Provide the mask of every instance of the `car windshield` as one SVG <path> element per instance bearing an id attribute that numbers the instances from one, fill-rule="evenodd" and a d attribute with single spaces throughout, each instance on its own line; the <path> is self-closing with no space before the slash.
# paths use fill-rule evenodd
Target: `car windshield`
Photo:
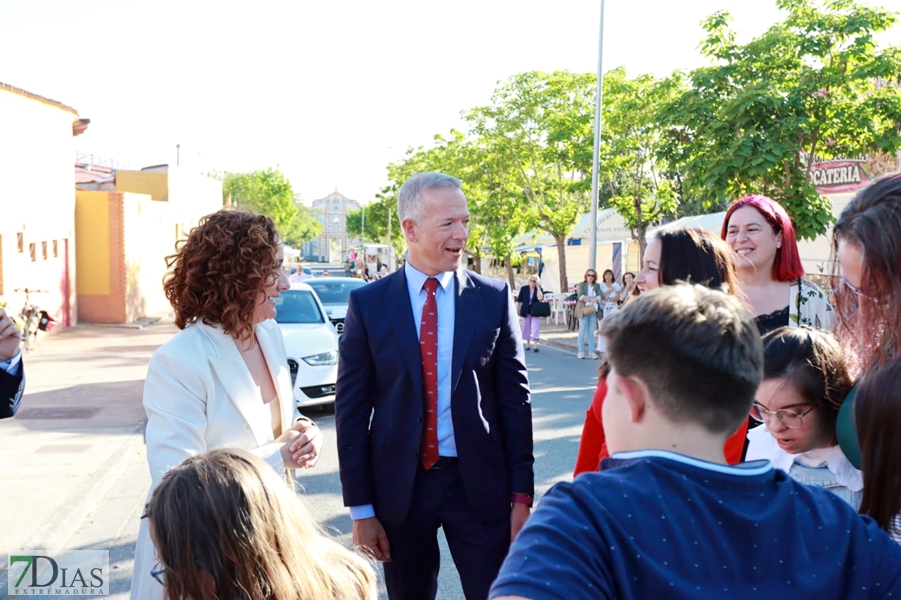
<path id="1" fill-rule="evenodd" d="M 345 281 L 318 281 L 308 282 L 311 287 L 315 290 L 320 300 L 324 304 L 347 304 L 349 295 L 352 290 L 365 285 L 366 281 L 356 279 Z"/>
<path id="2" fill-rule="evenodd" d="M 276 322 L 284 324 L 313 323 L 323 323 L 324 319 L 312 293 L 305 290 L 283 290 L 279 297 L 275 299 L 277 314 L 275 318 Z"/>

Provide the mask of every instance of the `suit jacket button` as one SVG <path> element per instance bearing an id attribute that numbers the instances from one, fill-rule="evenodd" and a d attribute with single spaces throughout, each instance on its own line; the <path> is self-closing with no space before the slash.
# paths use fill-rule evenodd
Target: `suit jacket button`
<path id="1" fill-rule="evenodd" d="M 418 422 L 421 423 L 423 422 L 423 417 L 421 416 L 418 417 Z"/>
<path id="2" fill-rule="evenodd" d="M 416 459 L 417 457 L 418 459 L 418 453 L 414 452 L 412 454 L 412 458 Z"/>

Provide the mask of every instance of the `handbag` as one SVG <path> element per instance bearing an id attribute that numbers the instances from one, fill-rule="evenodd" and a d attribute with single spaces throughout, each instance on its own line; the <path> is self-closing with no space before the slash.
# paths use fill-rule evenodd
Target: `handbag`
<path id="1" fill-rule="evenodd" d="M 588 303 L 583 306 L 582 311 L 582 316 L 589 316 L 596 313 L 597 311 L 596 305 L 593 303 Z"/>
<path id="2" fill-rule="evenodd" d="M 536 301 L 531 303 L 529 311 L 530 316 L 537 317 L 549 317 L 551 314 L 551 308 L 549 303 L 544 301 Z"/>

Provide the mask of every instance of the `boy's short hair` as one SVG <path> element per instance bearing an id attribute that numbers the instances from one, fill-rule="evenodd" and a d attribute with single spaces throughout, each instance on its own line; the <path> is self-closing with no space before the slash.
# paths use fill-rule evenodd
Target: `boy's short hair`
<path id="1" fill-rule="evenodd" d="M 712 433 L 733 433 L 748 415 L 763 372 L 763 354 L 761 338 L 752 316 L 736 297 L 698 285 L 679 284 L 656 289 L 642 294 L 618 311 L 604 318 L 601 323 L 601 333 L 607 338 L 608 359 L 619 375 L 639 378 L 646 384 L 655 404 L 667 418 L 676 423 L 696 422 Z"/>

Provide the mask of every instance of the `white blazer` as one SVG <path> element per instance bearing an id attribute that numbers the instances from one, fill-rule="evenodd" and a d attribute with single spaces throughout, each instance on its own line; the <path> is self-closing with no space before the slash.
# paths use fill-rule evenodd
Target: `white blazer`
<path id="1" fill-rule="evenodd" d="M 186 458 L 217 447 L 239 447 L 260 456 L 281 475 L 285 468 L 271 428 L 271 415 L 232 337 L 218 327 L 195 322 L 184 329 L 156 351 L 151 359 L 144 387 L 143 403 L 148 419 L 145 432 L 148 462 L 152 480 L 150 494 L 169 469 L 182 463 Z M 268 320 L 256 325 L 256 334 L 277 391 L 280 405 L 282 430 L 290 428 L 294 421 L 294 401 L 286 353 L 281 331 L 275 321 Z M 146 520 L 142 519 L 136 549 L 131 599 L 162 599 L 163 587 L 149 575 L 158 560 L 150 539 Z"/>

